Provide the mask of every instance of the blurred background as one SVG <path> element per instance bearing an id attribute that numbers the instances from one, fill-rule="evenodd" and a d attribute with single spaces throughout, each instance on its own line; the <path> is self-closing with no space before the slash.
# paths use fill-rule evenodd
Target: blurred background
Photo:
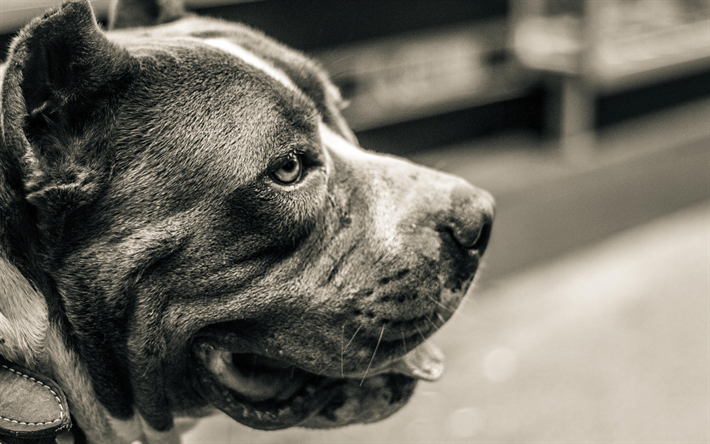
<path id="1" fill-rule="evenodd" d="M 710 442 L 710 0 L 507 0 L 251 1 L 189 0 L 189 7 L 202 14 L 245 22 L 320 60 L 351 104 L 344 112 L 364 147 L 401 156 L 465 178 L 497 196 L 498 212 L 484 268 L 464 307 L 433 339 L 448 356 L 448 373 L 437 383 L 422 383 L 410 404 L 385 422 L 333 431 L 290 430 L 281 432 L 254 432 L 220 415 L 205 420 L 185 436 L 186 443 L 563 442 Z M 0 0 L 0 42 L 4 51 L 15 30 L 54 1 Z M 109 1 L 93 1 L 100 17 L 105 18 Z"/>

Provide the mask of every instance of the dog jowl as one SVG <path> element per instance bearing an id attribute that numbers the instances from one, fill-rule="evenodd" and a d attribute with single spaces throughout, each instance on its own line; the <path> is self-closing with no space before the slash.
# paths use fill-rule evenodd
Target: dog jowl
<path id="1" fill-rule="evenodd" d="M 65 391 L 75 424 L 91 442 L 166 442 L 174 438 L 174 418 L 205 415 L 216 407 L 243 424 L 264 430 L 297 426 L 324 428 L 381 420 L 405 405 L 419 379 L 434 380 L 442 373 L 442 356 L 421 342 L 451 317 L 471 284 L 489 239 L 493 215 L 493 198 L 463 180 L 360 148 L 339 112 L 343 102 L 323 71 L 309 59 L 242 25 L 192 16 L 174 6 L 151 19 L 167 22 L 147 27 L 100 31 L 88 2 L 70 2 L 27 25 L 14 41 L 2 73 L 2 145 L 0 149 L 0 335 L 0 356 L 53 379 Z M 129 5 L 118 5 L 112 23 L 130 25 Z"/>

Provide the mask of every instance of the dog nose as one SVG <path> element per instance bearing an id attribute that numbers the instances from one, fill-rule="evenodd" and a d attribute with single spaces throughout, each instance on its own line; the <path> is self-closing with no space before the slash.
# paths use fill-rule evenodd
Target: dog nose
<path id="1" fill-rule="evenodd" d="M 467 184 L 458 185 L 452 190 L 451 197 L 452 212 L 450 221 L 451 231 L 455 240 L 464 248 L 477 251 L 479 255 L 483 254 L 489 241 L 495 210 L 495 202 L 493 197 L 487 192 Z"/>

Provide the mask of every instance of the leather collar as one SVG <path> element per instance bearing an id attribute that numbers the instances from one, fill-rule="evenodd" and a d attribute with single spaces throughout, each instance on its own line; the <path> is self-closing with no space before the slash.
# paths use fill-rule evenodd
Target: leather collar
<path id="1" fill-rule="evenodd" d="M 42 375 L 30 371 L 23 367 L 6 360 L 0 355 L 0 443 L 15 444 L 36 444 L 53 443 L 57 435 L 71 428 L 71 421 L 65 394 L 53 380 Z"/>

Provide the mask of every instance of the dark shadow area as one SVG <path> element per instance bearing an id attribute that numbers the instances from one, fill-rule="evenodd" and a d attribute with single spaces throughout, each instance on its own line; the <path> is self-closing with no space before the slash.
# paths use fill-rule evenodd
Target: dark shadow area
<path id="1" fill-rule="evenodd" d="M 404 156 L 411 153 L 439 146 L 453 144 L 472 139 L 486 137 L 502 133 L 525 131 L 541 136 L 544 131 L 543 109 L 547 92 L 542 88 L 537 88 L 528 95 L 461 110 L 359 132 L 357 134 L 360 144 L 367 149 Z"/>
<path id="2" fill-rule="evenodd" d="M 710 70 L 627 90 L 613 94 L 600 95 L 596 101 L 596 112 L 595 119 L 597 128 L 602 128 L 630 118 L 639 117 L 662 109 L 680 105 L 687 102 L 710 96 Z"/>
<path id="3" fill-rule="evenodd" d="M 486 1 L 450 0 L 433 2 L 429 0 L 388 0 L 342 1 L 318 0 L 296 1 L 281 0 L 277 1 L 256 2 L 199 9 L 199 14 L 242 22 L 261 30 L 270 36 L 290 46 L 306 51 L 324 47 L 330 47 L 408 32 L 413 32 L 435 27 L 490 19 L 505 16 L 509 9 L 508 1 Z"/>

